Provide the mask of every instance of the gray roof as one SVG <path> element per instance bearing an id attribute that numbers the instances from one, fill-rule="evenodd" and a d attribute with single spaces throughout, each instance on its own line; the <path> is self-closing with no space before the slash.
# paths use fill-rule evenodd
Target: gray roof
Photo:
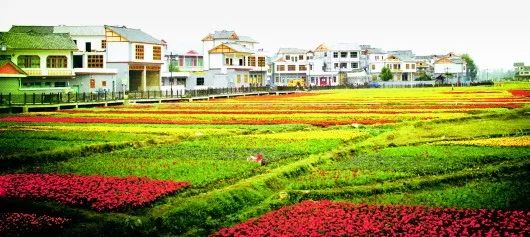
<path id="1" fill-rule="evenodd" d="M 127 28 L 123 26 L 104 26 L 106 27 L 117 33 L 131 42 L 141 43 L 156 44 L 162 44 L 162 41 L 161 41 L 142 31 L 138 29 Z"/>
<path id="2" fill-rule="evenodd" d="M 36 33 L 53 33 L 54 29 L 53 30 L 53 26 L 32 26 L 28 25 L 22 26 L 13 25 L 9 31 L 9 32 L 14 33 L 27 33 L 31 32 Z"/>
<path id="3" fill-rule="evenodd" d="M 383 50 L 379 48 L 369 48 L 367 50 L 369 55 L 370 54 L 384 54 L 387 53 Z"/>
<path id="4" fill-rule="evenodd" d="M 308 52 L 309 52 L 309 50 L 294 48 L 281 48 L 278 50 L 278 54 L 304 54 Z"/>
<path id="5" fill-rule="evenodd" d="M 258 43 L 257 41 L 252 38 L 248 36 L 239 36 L 239 41 L 244 42 Z"/>
<path id="6" fill-rule="evenodd" d="M 54 29 L 54 33 L 68 33 L 73 36 L 105 36 L 105 30 L 104 26 L 68 26 L 63 25 L 59 26 L 55 26 Z"/>
<path id="7" fill-rule="evenodd" d="M 0 32 L 0 43 L 5 43 L 8 49 L 39 49 L 62 50 L 68 50 L 77 51 L 78 49 L 76 45 L 71 38 L 69 34 L 47 33 L 36 33 L 32 31 L 27 33 Z"/>
<path id="8" fill-rule="evenodd" d="M 214 39 L 230 39 L 231 35 L 235 33 L 235 31 L 231 31 L 224 30 L 220 31 L 215 31 L 213 35 L 212 35 Z"/>

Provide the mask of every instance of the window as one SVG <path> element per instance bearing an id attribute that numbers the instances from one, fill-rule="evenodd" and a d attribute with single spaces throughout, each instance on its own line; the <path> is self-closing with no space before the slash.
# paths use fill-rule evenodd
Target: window
<path id="1" fill-rule="evenodd" d="M 204 79 L 205 78 L 197 78 L 196 85 L 199 86 L 203 86 L 205 82 Z"/>
<path id="2" fill-rule="evenodd" d="M 88 58 L 88 68 L 103 68 L 103 55 L 88 55 L 87 60 Z"/>
<path id="3" fill-rule="evenodd" d="M 241 83 L 241 75 L 238 74 L 236 77 L 236 83 L 239 84 Z"/>
<path id="4" fill-rule="evenodd" d="M 340 63 L 340 68 L 343 69 L 347 68 L 347 63 Z"/>
<path id="5" fill-rule="evenodd" d="M 334 58 L 338 58 L 338 52 L 333 52 L 333 56 Z"/>
<path id="6" fill-rule="evenodd" d="M 22 68 L 40 68 L 40 57 L 35 55 L 20 55 L 22 56 L 18 56 L 18 58 L 17 65 Z"/>
<path id="7" fill-rule="evenodd" d="M 245 59 L 240 59 L 238 60 L 239 62 L 239 66 L 244 66 L 245 65 L 244 60 Z"/>
<path id="8" fill-rule="evenodd" d="M 324 52 L 324 57 L 327 57 L 327 52 Z"/>
<path id="9" fill-rule="evenodd" d="M 244 75 L 244 83 L 248 83 L 248 79 L 249 75 Z"/>
<path id="10" fill-rule="evenodd" d="M 358 57 L 358 53 L 356 52 L 350 52 L 350 58 L 357 58 Z"/>
<path id="11" fill-rule="evenodd" d="M 85 51 L 87 52 L 91 52 L 92 50 L 91 46 L 91 42 L 85 42 Z"/>
<path id="12" fill-rule="evenodd" d="M 96 84 L 95 79 L 90 79 L 90 88 L 93 89 L 94 89 Z"/>
<path id="13" fill-rule="evenodd" d="M 296 71 L 296 65 L 288 65 L 288 71 Z"/>
<path id="14" fill-rule="evenodd" d="M 256 66 L 256 57 L 248 57 L 248 65 L 251 66 Z"/>
<path id="15" fill-rule="evenodd" d="M 285 58 L 286 60 L 290 60 L 290 55 L 286 55 Z"/>
<path id="16" fill-rule="evenodd" d="M 153 60 L 161 60 L 161 47 L 159 46 L 153 46 Z"/>
<path id="17" fill-rule="evenodd" d="M 397 64 L 393 64 L 393 68 L 394 70 L 397 69 Z"/>
<path id="18" fill-rule="evenodd" d="M 285 71 L 285 65 L 277 65 L 277 71 Z"/>
<path id="19" fill-rule="evenodd" d="M 65 56 L 48 56 L 47 59 L 47 68 L 67 68 L 67 57 Z"/>
<path id="20" fill-rule="evenodd" d="M 353 69 L 357 69 L 359 67 L 358 63 L 354 62 L 355 63 L 351 63 L 351 68 Z"/>
<path id="21" fill-rule="evenodd" d="M 225 58 L 225 65 L 233 65 L 233 59 L 231 58 Z"/>
<path id="22" fill-rule="evenodd" d="M 301 60 L 305 59 L 304 58 L 304 55 L 299 55 L 298 59 Z"/>
<path id="23" fill-rule="evenodd" d="M 107 82 L 106 81 L 102 81 L 102 87 L 106 87 L 107 86 Z"/>
<path id="24" fill-rule="evenodd" d="M 375 68 L 375 64 L 372 65 L 372 70 L 375 70 L 376 66 Z"/>
<path id="25" fill-rule="evenodd" d="M 102 40 L 101 42 L 101 46 L 104 50 L 105 48 L 106 50 L 107 44 L 106 40 Z"/>
<path id="26" fill-rule="evenodd" d="M 66 82 L 55 82 L 54 85 L 56 87 L 66 87 L 66 85 L 67 87 Z"/>
<path id="27" fill-rule="evenodd" d="M 144 58 L 144 45 L 135 45 L 135 58 L 141 60 L 145 59 Z"/>
<path id="28" fill-rule="evenodd" d="M 264 67 L 265 65 L 265 57 L 258 57 L 258 66 L 260 67 Z"/>
<path id="29" fill-rule="evenodd" d="M 306 65 L 299 65 L 299 71 L 306 71 L 307 69 Z"/>
<path id="30" fill-rule="evenodd" d="M 341 52 L 341 58 L 346 58 L 348 53 L 346 52 Z"/>
<path id="31" fill-rule="evenodd" d="M 416 65 L 415 64 L 411 64 L 411 69 L 415 69 L 416 67 Z"/>
<path id="32" fill-rule="evenodd" d="M 406 69 L 410 69 L 410 64 L 405 64 L 406 68 Z"/>
<path id="33" fill-rule="evenodd" d="M 334 63 L 334 67 L 335 69 L 339 67 L 339 64 L 338 63 Z"/>

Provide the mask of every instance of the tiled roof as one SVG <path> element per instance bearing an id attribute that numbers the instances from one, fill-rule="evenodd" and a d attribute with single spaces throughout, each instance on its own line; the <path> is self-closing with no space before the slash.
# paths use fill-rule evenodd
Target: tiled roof
<path id="1" fill-rule="evenodd" d="M 77 47 L 68 34 L 42 33 L 32 33 L 34 32 L 25 33 L 0 32 L 0 41 L 6 44 L 8 49 L 41 49 L 64 50 L 72 50 L 77 51 Z"/>
<path id="2" fill-rule="evenodd" d="M 239 36 L 239 41 L 244 42 L 258 43 L 257 41 L 252 38 L 248 36 Z"/>
<path id="3" fill-rule="evenodd" d="M 20 67 L 15 64 L 10 60 L 0 60 L 0 68 L 1 68 L 7 64 L 11 65 L 19 74 L 23 75 L 27 75 L 25 71 L 23 71 Z"/>
<path id="4" fill-rule="evenodd" d="M 235 34 L 235 31 L 231 31 L 224 30 L 220 31 L 215 31 L 213 35 L 212 35 L 214 39 L 230 39 L 233 34 Z"/>
<path id="5" fill-rule="evenodd" d="M 125 38 L 129 41 L 132 42 L 140 43 L 157 44 L 162 44 L 162 42 L 161 41 L 142 31 L 138 29 L 134 29 L 130 28 L 114 26 L 104 26 Z"/>
<path id="6" fill-rule="evenodd" d="M 63 25 L 59 26 L 55 26 L 53 32 L 56 33 L 69 33 L 70 35 L 77 36 L 104 36 L 105 34 L 105 30 L 104 26 L 66 26 Z"/>
<path id="7" fill-rule="evenodd" d="M 301 49 L 295 48 L 281 48 L 278 50 L 278 54 L 304 54 L 308 52 L 308 50 Z"/>
<path id="8" fill-rule="evenodd" d="M 52 26 L 19 26 L 13 25 L 9 31 L 9 32 L 16 33 L 26 33 L 30 32 L 37 33 L 53 33 L 54 29 L 54 27 Z"/>

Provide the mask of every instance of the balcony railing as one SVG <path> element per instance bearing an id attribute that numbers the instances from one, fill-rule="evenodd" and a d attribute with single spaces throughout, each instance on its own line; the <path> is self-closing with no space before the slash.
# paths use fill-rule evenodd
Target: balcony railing
<path id="1" fill-rule="evenodd" d="M 27 69 L 23 69 L 29 77 L 30 76 L 74 76 L 75 74 L 73 70 L 69 69 L 31 69 L 25 68 Z"/>

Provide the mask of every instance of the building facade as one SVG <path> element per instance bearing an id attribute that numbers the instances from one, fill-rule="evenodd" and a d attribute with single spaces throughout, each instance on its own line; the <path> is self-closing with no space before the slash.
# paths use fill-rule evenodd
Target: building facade
<path id="1" fill-rule="evenodd" d="M 310 63 L 314 56 L 313 52 L 304 49 L 292 48 L 280 48 L 276 54 L 272 63 L 272 84 L 276 86 L 284 86 L 293 85 L 293 82 L 298 82 L 303 81 L 304 86 L 307 82 L 307 77 L 311 68 Z"/>
<path id="2" fill-rule="evenodd" d="M 259 86 L 264 86 L 266 82 L 268 67 L 266 63 L 266 56 L 263 52 L 255 49 L 258 42 L 250 37 L 237 35 L 236 32 L 223 30 L 224 31 L 217 31 L 208 35 L 202 39 L 203 45 L 204 65 L 205 77 L 203 83 L 197 83 L 206 88 L 242 87 Z"/>
<path id="3" fill-rule="evenodd" d="M 121 26 L 105 26 L 105 39 L 107 59 L 107 67 L 118 70 L 116 85 L 118 91 L 141 91 L 154 90 L 159 91 L 161 86 L 161 76 L 165 46 L 163 42 L 138 29 L 134 29 Z"/>
<path id="4" fill-rule="evenodd" d="M 27 76 L 20 79 L 19 93 L 67 92 L 72 92 L 71 82 L 75 79 L 75 73 L 73 69 L 73 54 L 77 51 L 77 47 L 68 34 L 62 34 L 50 32 L 34 31 L 28 32 L 0 32 L 0 60 L 9 60 L 15 64 L 24 71 Z"/>

